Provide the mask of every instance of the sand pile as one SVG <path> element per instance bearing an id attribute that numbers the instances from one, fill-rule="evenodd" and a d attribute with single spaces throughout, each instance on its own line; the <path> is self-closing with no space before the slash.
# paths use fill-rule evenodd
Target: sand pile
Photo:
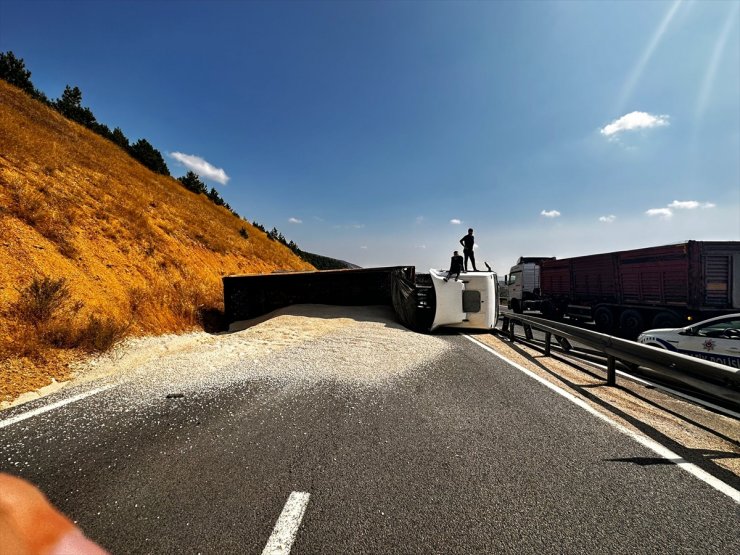
<path id="1" fill-rule="evenodd" d="M 252 379 L 286 381 L 304 383 L 328 380 L 361 386 L 379 386 L 424 366 L 448 350 L 450 345 L 441 338 L 414 333 L 398 324 L 390 307 L 343 307 L 320 305 L 300 305 L 279 310 L 259 319 L 232 326 L 235 331 L 215 335 L 202 332 L 130 339 L 115 347 L 110 353 L 78 364 L 74 369 L 75 378 L 68 384 L 79 384 L 92 381 L 116 384 L 131 383 L 142 399 L 168 391 L 202 391 Z M 32 394 L 22 400 L 39 396 Z"/>

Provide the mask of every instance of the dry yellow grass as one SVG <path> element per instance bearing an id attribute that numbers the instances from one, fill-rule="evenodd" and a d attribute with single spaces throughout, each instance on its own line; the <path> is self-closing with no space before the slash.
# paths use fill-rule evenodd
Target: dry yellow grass
<path id="1" fill-rule="evenodd" d="M 0 373 L 0 400 L 8 400 L 18 394 L 66 377 L 66 365 L 77 352 L 50 346 L 42 334 L 21 319 L 14 308 L 22 290 L 36 277 L 66 278 L 73 300 L 79 304 L 54 325 L 85 330 L 92 317 L 108 321 L 132 334 L 156 334 L 183 330 L 195 326 L 199 308 L 222 308 L 221 276 L 228 274 L 314 269 L 284 246 L 267 238 L 265 234 L 221 207 L 184 189 L 174 179 L 155 174 L 133 160 L 119 147 L 67 119 L 0 80 Z M 248 231 L 248 240 L 238 233 L 243 226 Z"/>

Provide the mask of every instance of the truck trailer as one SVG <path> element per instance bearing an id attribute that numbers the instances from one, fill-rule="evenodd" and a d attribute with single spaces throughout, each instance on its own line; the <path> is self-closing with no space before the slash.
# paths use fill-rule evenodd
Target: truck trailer
<path id="1" fill-rule="evenodd" d="M 409 328 L 421 332 L 431 332 L 441 327 L 450 327 L 483 330 L 492 330 L 496 324 L 499 308 L 497 275 L 493 272 L 464 272 L 456 279 L 450 278 L 446 271 L 431 269 L 429 274 L 417 274 L 413 266 L 391 267 L 227 276 L 223 276 L 225 316 L 229 324 L 258 317 L 280 308 L 295 304 L 372 305 L 389 305 L 393 307 L 400 321 Z"/>
<path id="2" fill-rule="evenodd" d="M 626 337 L 635 337 L 645 329 L 679 327 L 704 319 L 740 311 L 740 241 L 689 241 L 676 244 L 562 259 L 539 257 L 521 257 L 505 278 L 509 295 L 508 307 L 518 313 L 528 310 L 537 310 L 547 317 L 558 318 L 564 316 L 595 322 L 597 329 L 605 333 L 617 332 Z"/>

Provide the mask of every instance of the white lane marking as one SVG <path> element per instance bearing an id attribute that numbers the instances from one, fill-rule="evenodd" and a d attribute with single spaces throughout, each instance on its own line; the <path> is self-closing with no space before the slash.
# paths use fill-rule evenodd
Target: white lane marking
<path id="1" fill-rule="evenodd" d="M 4 420 L 0 420 L 0 429 L 1 429 L 27 419 L 44 413 L 96 394 L 114 387 L 113 385 L 107 385 L 109 386 L 100 387 L 50 404 Z"/>
<path id="2" fill-rule="evenodd" d="M 310 494 L 305 492 L 292 492 L 289 497 L 267 543 L 261 555 L 288 555 L 291 549 L 304 514 L 309 500 Z"/>
<path id="3" fill-rule="evenodd" d="M 604 421 L 619 431 L 661 456 L 669 460 L 694 476 L 740 504 L 740 491 L 723 482 L 697 466 L 689 462 L 651 438 L 636 433 L 598 411 L 581 399 L 507 358 L 490 347 L 467 335 L 461 334 L 467 339 L 529 376 L 598 418 Z"/>

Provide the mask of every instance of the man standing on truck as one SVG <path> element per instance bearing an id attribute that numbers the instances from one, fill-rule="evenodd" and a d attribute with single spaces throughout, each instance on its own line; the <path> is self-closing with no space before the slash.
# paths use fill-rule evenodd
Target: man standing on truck
<path id="1" fill-rule="evenodd" d="M 475 261 L 474 250 L 475 240 L 473 234 L 473 229 L 469 227 L 467 235 L 461 238 L 460 243 L 463 247 L 464 261 L 464 268 L 466 273 L 468 270 L 468 260 L 470 259 L 473 267 L 473 271 L 477 271 Z"/>

